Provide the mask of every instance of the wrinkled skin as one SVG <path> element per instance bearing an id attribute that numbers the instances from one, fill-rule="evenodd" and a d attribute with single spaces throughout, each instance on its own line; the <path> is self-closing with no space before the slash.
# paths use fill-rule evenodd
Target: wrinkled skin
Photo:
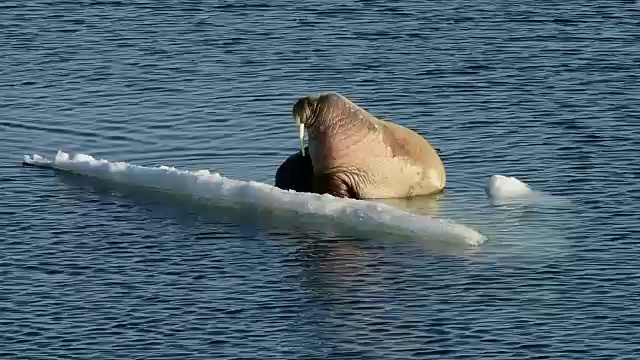
<path id="1" fill-rule="evenodd" d="M 307 132 L 309 140 L 308 150 L 305 154 L 310 155 L 312 166 L 311 193 L 327 193 L 335 196 L 362 199 L 398 198 L 432 194 L 443 190 L 446 180 L 444 166 L 436 151 L 422 136 L 403 126 L 378 119 L 343 96 L 334 92 L 300 98 L 294 105 L 292 114 L 297 123 L 303 125 Z"/>

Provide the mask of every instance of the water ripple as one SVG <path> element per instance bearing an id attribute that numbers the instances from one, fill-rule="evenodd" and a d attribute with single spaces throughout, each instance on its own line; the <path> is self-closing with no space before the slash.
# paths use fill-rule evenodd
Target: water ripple
<path id="1" fill-rule="evenodd" d="M 640 218 L 637 149 L 640 145 L 638 65 L 638 9 L 635 1 L 543 3 L 352 0 L 342 3 L 250 0 L 245 2 L 89 1 L 40 0 L 27 2 L 5 1 L 0 4 L 0 197 L 0 273 L 3 285 L 0 295 L 0 352 L 6 358 L 173 358 L 206 359 L 256 358 L 425 359 L 529 358 L 600 359 L 637 357 L 639 312 L 633 309 L 639 286 L 637 246 Z M 329 223 L 323 231 L 302 226 L 280 227 L 267 216 L 222 213 L 161 194 L 149 194 L 19 165 L 22 154 L 49 153 L 59 148 L 149 166 L 166 165 L 193 170 L 207 168 L 232 178 L 270 182 L 279 163 L 299 147 L 290 108 L 297 97 L 323 90 L 341 91 L 373 113 L 416 130 L 440 149 L 448 171 L 449 189 L 442 197 L 397 204 L 476 225 L 492 239 L 479 249 L 442 248 L 390 238 L 341 237 Z M 497 173 L 519 177 L 539 191 L 571 200 L 568 207 L 491 206 L 483 193 L 484 180 Z"/>

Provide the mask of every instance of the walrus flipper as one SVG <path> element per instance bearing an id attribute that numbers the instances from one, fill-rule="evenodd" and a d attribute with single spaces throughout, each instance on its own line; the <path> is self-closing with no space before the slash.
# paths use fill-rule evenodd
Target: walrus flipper
<path id="1" fill-rule="evenodd" d="M 289 156 L 278 168 L 275 175 L 275 186 L 283 190 L 293 190 L 297 192 L 311 192 L 313 179 L 313 168 L 310 155 L 307 147 L 306 147 L 304 156 L 299 151 Z"/>
<path id="2" fill-rule="evenodd" d="M 329 194 L 337 197 L 358 199 L 359 195 L 350 183 L 341 177 L 340 174 L 332 173 L 321 173 L 323 174 L 318 174 L 313 177 L 313 183 L 312 192 L 320 194 Z"/>

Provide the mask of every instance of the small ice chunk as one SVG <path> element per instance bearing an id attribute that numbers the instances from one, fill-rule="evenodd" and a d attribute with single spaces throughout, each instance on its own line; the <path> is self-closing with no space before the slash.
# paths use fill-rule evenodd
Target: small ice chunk
<path id="1" fill-rule="evenodd" d="M 526 198 L 533 195 L 533 191 L 530 186 L 516 178 L 502 175 L 494 175 L 488 180 L 486 190 L 489 196 L 493 198 L 503 199 Z"/>

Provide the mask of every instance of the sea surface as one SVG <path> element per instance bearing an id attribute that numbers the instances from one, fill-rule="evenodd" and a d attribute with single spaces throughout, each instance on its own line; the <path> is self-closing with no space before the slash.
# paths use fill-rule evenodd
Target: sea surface
<path id="1" fill-rule="evenodd" d="M 640 352 L 640 5 L 635 1 L 311 1 L 259 0 L 235 1 L 117 1 L 0 1 L 0 359 L 639 359 Z M 276 167 L 299 147 L 291 109 L 297 98 L 323 91 L 339 91 L 375 115 L 414 129 L 439 149 L 448 172 L 447 190 L 440 196 L 388 202 L 394 206 L 462 223 L 485 234 L 489 241 L 477 247 L 336 231 L 330 225 L 301 226 L 299 217 L 275 220 L 252 212 L 230 212 L 185 199 L 46 169 L 22 166 L 22 155 L 37 153 L 53 157 L 58 149 L 132 164 L 218 172 L 228 178 L 273 184 Z M 530 204 L 494 204 L 485 194 L 485 183 L 494 174 L 515 176 L 552 200 Z"/>

